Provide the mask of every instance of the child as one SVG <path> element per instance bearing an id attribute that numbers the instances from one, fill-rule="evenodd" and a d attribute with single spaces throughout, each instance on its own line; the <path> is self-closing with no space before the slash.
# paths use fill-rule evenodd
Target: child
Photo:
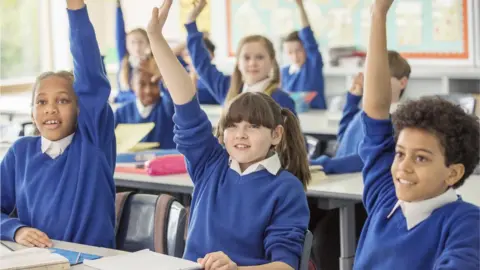
<path id="1" fill-rule="evenodd" d="M 192 202 L 189 230 L 184 258 L 197 261 L 206 269 L 236 269 L 241 266 L 261 265 L 262 269 L 297 269 L 309 217 L 308 207 L 304 190 L 310 178 L 304 143 L 297 119 L 289 109 L 282 108 L 269 96 L 263 93 L 245 93 L 236 97 L 229 102 L 219 123 L 218 130 L 219 138 L 213 137 L 212 126 L 205 113 L 201 109 L 195 95 L 195 89 L 186 72 L 175 58 L 162 34 L 162 28 L 173 0 L 166 0 L 160 10 L 155 7 L 148 29 L 153 53 L 175 105 L 175 140 L 178 150 L 185 156 L 189 173 L 195 186 Z"/>
<path id="2" fill-rule="evenodd" d="M 115 103 L 123 103 L 134 100 L 135 96 L 134 92 L 131 88 L 131 84 L 132 70 L 138 67 L 142 61 L 146 61 L 150 60 L 153 61 L 150 48 L 150 45 L 146 31 L 144 29 L 138 28 L 132 30 L 128 33 L 125 32 L 125 24 L 121 4 L 121 0 L 117 0 L 116 23 L 116 36 L 118 60 L 120 64 L 118 75 L 118 85 L 119 93 L 115 98 Z"/>
<path id="3" fill-rule="evenodd" d="M 312 165 L 322 165 L 326 174 L 334 174 L 360 172 L 363 167 L 363 163 L 358 154 L 358 148 L 364 136 L 364 132 L 361 126 L 361 112 L 359 105 L 362 97 L 363 87 L 363 74 L 359 73 L 355 78 L 347 95 L 346 102 L 340 124 L 338 135 L 338 146 L 335 157 L 331 158 L 327 156 L 322 156 L 312 161 Z M 388 51 L 389 69 L 391 74 L 392 110 L 395 109 L 407 86 L 409 77 L 411 72 L 411 68 L 408 62 L 397 51 Z"/>
<path id="4" fill-rule="evenodd" d="M 289 109 L 296 114 L 294 102 L 287 93 L 279 89 L 279 83 L 280 81 L 278 64 L 275 57 L 275 51 L 272 43 L 267 38 L 258 35 L 248 36 L 242 39 L 239 44 L 236 55 L 237 59 L 235 68 L 232 77 L 226 76 L 217 69 L 212 63 L 209 55 L 203 44 L 202 34 L 198 30 L 195 21 L 198 16 L 206 5 L 206 0 L 199 0 L 199 3 L 193 8 L 185 25 L 188 33 L 187 40 L 187 45 L 192 61 L 194 67 L 198 75 L 215 97 L 223 103 L 229 101 L 242 92 L 263 92 L 271 95 L 273 99 L 283 107 Z"/>
<path id="5" fill-rule="evenodd" d="M 115 125 L 126 123 L 146 123 L 151 122 L 155 123 L 154 129 L 142 139 L 142 142 L 158 142 L 161 149 L 174 149 L 175 145 L 173 141 L 173 129 L 174 125 L 172 119 L 174 112 L 173 104 L 169 95 L 168 91 L 158 89 L 164 85 L 158 82 L 160 78 L 154 74 L 158 74 L 156 63 L 151 63 L 154 65 L 146 66 L 133 70 L 131 85 L 136 95 L 136 99 L 125 104 L 116 110 L 115 115 Z"/>
<path id="6" fill-rule="evenodd" d="M 324 92 L 323 63 L 322 57 L 318 49 L 318 45 L 313 34 L 303 2 L 303 0 L 295 0 L 300 11 L 302 26 L 302 30 L 290 33 L 284 40 L 284 49 L 292 63 L 292 64 L 281 69 L 281 80 L 283 89 L 290 92 L 309 91 L 313 91 L 317 92 L 317 96 L 311 101 L 311 108 L 323 109 L 327 108 Z"/>
<path id="7" fill-rule="evenodd" d="M 67 72 L 47 72 L 38 77 L 33 90 L 32 118 L 42 137 L 25 137 L 18 139 L 5 156 L 0 165 L 1 181 L 1 240 L 15 241 L 25 246 L 52 247 L 52 239 L 111 248 L 115 248 L 115 187 L 113 177 L 116 155 L 113 114 L 108 102 L 110 86 L 105 74 L 93 26 L 90 22 L 84 0 L 67 0 L 70 29 L 70 41 L 74 67 L 74 76 Z M 16 207 L 18 218 L 8 217 Z"/>
<path id="8" fill-rule="evenodd" d="M 363 200 L 368 214 L 368 218 L 359 241 L 354 269 L 394 269 L 407 263 L 409 269 L 480 269 L 480 264 L 480 208 L 465 202 L 457 196 L 455 189 L 462 185 L 472 172 L 479 161 L 480 127 L 477 117 L 465 113 L 460 107 L 438 98 L 425 98 L 400 105 L 390 120 L 389 111 L 391 96 L 386 43 L 386 17 L 393 0 L 376 0 L 372 10 L 372 23 L 367 58 L 365 89 L 363 104 L 362 121 L 366 136 L 360 147 L 360 155 L 365 164 L 363 171 L 364 187 Z"/>

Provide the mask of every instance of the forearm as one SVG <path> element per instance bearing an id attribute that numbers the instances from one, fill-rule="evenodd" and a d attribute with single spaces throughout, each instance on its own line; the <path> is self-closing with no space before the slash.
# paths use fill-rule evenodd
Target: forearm
<path id="1" fill-rule="evenodd" d="M 158 33 L 149 33 L 149 37 L 151 44 L 151 48 L 161 74 L 175 104 L 179 105 L 189 103 L 195 95 L 195 89 L 186 70 L 182 66 L 170 48 L 164 37 Z"/>
<path id="2" fill-rule="evenodd" d="M 77 10 L 82 9 L 84 5 L 85 5 L 84 0 L 67 0 L 67 8 L 71 10 Z"/>
<path id="3" fill-rule="evenodd" d="M 367 54 L 364 95 L 363 100 L 364 110 L 371 118 L 378 119 L 387 119 L 389 116 L 389 111 L 391 100 L 391 93 L 390 76 L 388 60 L 387 47 L 386 22 L 387 14 L 381 12 L 373 11 L 369 42 Z"/>
<path id="4" fill-rule="evenodd" d="M 300 14 L 302 28 L 304 28 L 310 26 L 310 23 L 304 5 L 302 4 L 304 3 L 298 5 L 298 6 Z"/>
<path id="5" fill-rule="evenodd" d="M 294 270 L 293 268 L 285 263 L 281 262 L 273 262 L 267 264 L 255 266 L 250 266 L 238 267 L 238 270 Z"/>

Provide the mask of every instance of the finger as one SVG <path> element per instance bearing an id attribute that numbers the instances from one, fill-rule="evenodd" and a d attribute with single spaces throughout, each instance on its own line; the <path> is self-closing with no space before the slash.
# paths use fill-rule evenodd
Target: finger
<path id="1" fill-rule="evenodd" d="M 221 267 L 216 270 L 228 270 L 229 268 L 229 264 L 225 264 L 227 265 L 224 265 Z"/>
<path id="2" fill-rule="evenodd" d="M 158 17 L 159 11 L 160 10 L 156 7 L 155 6 L 152 10 L 152 15 L 151 19 L 156 21 Z"/>
<path id="3" fill-rule="evenodd" d="M 228 262 L 223 258 L 219 258 L 213 263 L 212 264 L 210 269 L 213 270 L 219 269 L 224 266 L 227 265 L 228 267 Z"/>
<path id="4" fill-rule="evenodd" d="M 39 241 L 38 240 L 36 234 L 32 233 L 31 233 L 26 236 L 26 240 L 32 244 L 37 247 L 43 247 L 41 248 L 45 247 L 45 245 Z"/>
<path id="5" fill-rule="evenodd" d="M 38 240 L 44 244 L 46 245 L 44 246 L 50 247 L 52 246 L 52 242 L 50 238 L 43 232 L 38 230 L 35 230 L 34 233 L 38 236 L 37 240 Z"/>
<path id="6" fill-rule="evenodd" d="M 167 12 L 167 14 L 172 4 L 173 0 L 164 0 L 161 7 L 161 13 Z"/>
<path id="7" fill-rule="evenodd" d="M 204 263 L 204 266 L 205 270 L 209 270 L 213 269 L 211 267 L 215 262 L 217 259 L 215 255 L 213 254 L 212 253 Z"/>

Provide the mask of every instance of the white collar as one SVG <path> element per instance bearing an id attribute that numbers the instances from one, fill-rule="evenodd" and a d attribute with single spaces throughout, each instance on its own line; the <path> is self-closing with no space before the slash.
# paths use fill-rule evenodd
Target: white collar
<path id="1" fill-rule="evenodd" d="M 152 104 L 153 105 L 144 106 L 138 98 L 136 100 L 136 106 L 139 113 L 141 117 L 145 119 L 146 118 L 150 115 L 153 109 L 154 105 Z"/>
<path id="2" fill-rule="evenodd" d="M 41 137 L 41 149 L 42 153 L 46 153 L 48 155 L 53 159 L 54 159 L 61 155 L 71 143 L 72 140 L 75 133 L 72 133 L 72 134 L 62 139 L 55 141 L 51 141 L 45 138 L 46 137 Z"/>
<path id="3" fill-rule="evenodd" d="M 267 78 L 263 80 L 251 85 L 247 85 L 245 82 L 243 86 L 242 92 L 263 92 L 268 86 L 271 82 L 272 78 L 268 77 Z"/>
<path id="4" fill-rule="evenodd" d="M 447 191 L 435 197 L 426 200 L 414 202 L 407 202 L 399 200 L 394 207 L 390 213 L 386 218 L 390 218 L 399 207 L 401 208 L 404 215 L 406 219 L 407 225 L 407 229 L 409 230 L 413 228 L 417 225 L 422 222 L 430 216 L 433 211 L 449 203 L 457 201 L 458 199 L 456 192 L 450 187 Z"/>
<path id="5" fill-rule="evenodd" d="M 237 161 L 230 158 L 230 168 L 235 171 L 242 176 L 250 174 L 265 169 L 272 175 L 276 175 L 281 168 L 281 163 L 277 153 L 274 153 L 274 154 L 267 158 L 261 161 L 251 165 L 243 172 L 241 172 L 240 166 L 238 162 Z"/>
<path id="6" fill-rule="evenodd" d="M 291 75 L 297 73 L 300 71 L 301 66 L 299 66 L 295 64 L 291 64 L 289 67 L 289 71 L 288 69 L 289 75 Z"/>
<path id="7" fill-rule="evenodd" d="M 390 105 L 390 112 L 391 114 L 395 112 L 397 109 L 399 105 L 399 103 L 397 102 L 393 103 Z"/>

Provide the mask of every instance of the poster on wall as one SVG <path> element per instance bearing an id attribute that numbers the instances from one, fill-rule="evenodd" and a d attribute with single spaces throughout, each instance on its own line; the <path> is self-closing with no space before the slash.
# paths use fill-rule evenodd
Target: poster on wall
<path id="1" fill-rule="evenodd" d="M 469 0 L 407 0 L 394 2 L 387 20 L 387 32 L 396 34 L 389 36 L 388 48 L 402 53 L 406 58 L 427 59 L 448 59 L 467 60 L 472 59 L 469 31 Z M 227 28 L 227 42 L 230 55 L 234 55 L 239 40 L 246 35 L 253 34 L 259 34 L 264 35 L 271 39 L 275 44 L 279 44 L 284 36 L 291 31 L 301 29 L 301 25 L 297 7 L 294 0 L 270 0 L 266 1 L 250 0 L 226 0 Z M 366 49 L 370 26 L 370 6 L 374 0 L 304 0 L 304 4 L 320 48 L 327 49 L 332 46 L 354 46 Z"/>

